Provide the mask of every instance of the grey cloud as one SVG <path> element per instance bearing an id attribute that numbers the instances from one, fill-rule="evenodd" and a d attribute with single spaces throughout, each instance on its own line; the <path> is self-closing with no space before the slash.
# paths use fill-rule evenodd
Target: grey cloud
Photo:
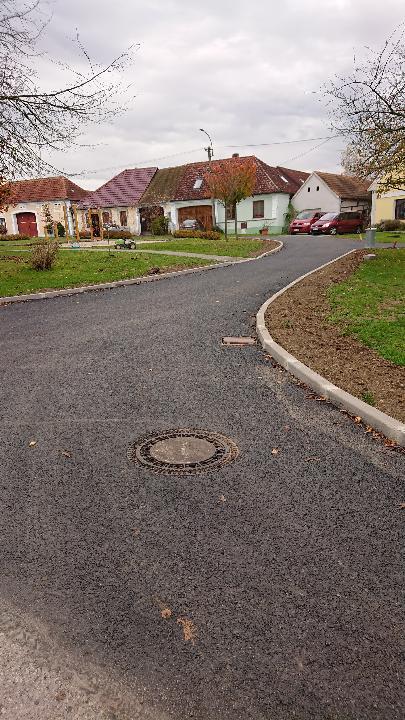
<path id="1" fill-rule="evenodd" d="M 181 0 L 157 1 L 101 0 L 71 1 L 54 0 L 54 16 L 43 42 L 50 55 L 72 62 L 74 29 L 79 27 L 81 40 L 96 62 L 106 62 L 132 43 L 141 43 L 127 78 L 133 82 L 134 99 L 128 113 L 115 119 L 111 126 L 95 126 L 84 138 L 97 144 L 94 149 L 74 149 L 51 158 L 70 172 L 86 171 L 90 186 L 99 184 L 113 174 L 101 170 L 106 167 L 124 168 L 139 162 L 184 151 L 185 155 L 157 162 L 162 166 L 203 159 L 204 138 L 197 128 L 204 126 L 212 134 L 217 157 L 230 155 L 222 146 L 290 140 L 328 135 L 327 111 L 320 94 L 314 94 L 333 74 L 344 74 L 351 66 L 355 49 L 360 53 L 365 45 L 379 45 L 403 18 L 402 0 L 389 0 L 371 10 L 369 0 L 286 0 L 282 2 L 253 0 L 248 3 L 207 0 L 204 4 Z M 339 138 L 290 163 L 294 168 L 337 170 L 344 142 Z M 283 162 L 307 151 L 316 142 L 256 149 L 255 153 L 268 162 Z M 50 63 L 44 63 L 42 70 L 47 84 L 57 83 L 62 74 Z M 200 152 L 187 154 L 187 150 L 200 147 Z"/>

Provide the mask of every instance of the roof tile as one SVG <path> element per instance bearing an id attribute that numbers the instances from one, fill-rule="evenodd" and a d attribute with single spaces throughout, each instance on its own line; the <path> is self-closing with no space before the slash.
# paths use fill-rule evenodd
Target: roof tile
<path id="1" fill-rule="evenodd" d="M 62 176 L 53 177 L 23 180 L 16 181 L 11 183 L 12 203 L 15 204 L 26 202 L 65 200 L 69 199 L 76 201 L 81 199 L 86 195 L 86 191 L 67 178 Z"/>
<path id="2" fill-rule="evenodd" d="M 157 171 L 156 167 L 144 168 L 127 169 L 123 171 L 93 192 L 87 193 L 80 205 L 82 207 L 104 208 L 109 207 L 127 207 L 136 206 Z"/>

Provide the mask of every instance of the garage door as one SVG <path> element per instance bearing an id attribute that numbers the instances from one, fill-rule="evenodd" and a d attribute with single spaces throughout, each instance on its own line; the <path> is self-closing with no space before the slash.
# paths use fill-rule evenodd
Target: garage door
<path id="1" fill-rule="evenodd" d="M 212 209 L 211 205 L 202 205 L 200 206 L 191 206 L 187 207 L 179 208 L 178 213 L 179 224 L 188 219 L 195 219 L 201 223 L 205 230 L 212 230 Z"/>
<path id="2" fill-rule="evenodd" d="M 26 212 L 24 213 L 17 213 L 16 217 L 17 221 L 18 231 L 21 234 L 29 236 L 34 237 L 38 236 L 38 232 L 35 213 Z"/>

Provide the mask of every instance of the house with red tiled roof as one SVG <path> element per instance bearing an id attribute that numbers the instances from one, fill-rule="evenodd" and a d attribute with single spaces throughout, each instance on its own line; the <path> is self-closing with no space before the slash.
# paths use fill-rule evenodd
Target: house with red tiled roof
<path id="1" fill-rule="evenodd" d="M 141 220 L 149 213 L 162 211 L 170 220 L 171 229 L 178 229 L 184 220 L 195 219 L 206 229 L 212 229 L 212 204 L 210 192 L 205 179 L 209 166 L 209 162 L 198 162 L 182 166 L 158 170 L 141 199 L 139 204 Z M 237 209 L 238 231 L 249 234 L 257 234 L 263 226 L 268 226 L 271 233 L 281 233 L 290 200 L 307 177 L 308 173 L 280 167 L 271 167 L 255 156 L 240 157 L 240 161 L 254 162 L 256 169 L 256 181 L 253 195 L 240 202 Z M 215 224 L 222 229 L 225 227 L 225 209 L 219 200 L 214 199 L 215 217 Z M 224 160 L 212 160 L 212 168 L 218 163 L 232 162 L 232 157 Z M 227 208 L 228 220 L 233 220 L 235 209 Z M 143 229 L 148 230 L 146 222 Z"/>
<path id="2" fill-rule="evenodd" d="M 65 228 L 67 234 L 74 234 L 74 206 L 86 195 L 86 191 L 67 178 L 62 176 L 45 178 L 21 180 L 11 183 L 11 197 L 7 211 L 0 211 L 0 234 L 13 234 L 18 233 L 32 236 L 45 235 L 45 226 L 51 217 L 52 223 L 61 223 Z M 49 213 L 47 217 L 45 217 L 46 207 Z"/>
<path id="3" fill-rule="evenodd" d="M 324 213 L 356 212 L 361 214 L 366 221 L 369 217 L 371 209 L 371 193 L 369 189 L 369 182 L 352 176 L 315 171 L 309 176 L 293 196 L 292 201 L 294 209 L 298 212 L 306 210 L 318 210 Z"/>
<path id="4" fill-rule="evenodd" d="M 115 228 L 125 228 L 134 234 L 141 234 L 141 229 L 138 205 L 141 198 L 157 171 L 156 167 L 144 168 L 126 169 L 111 179 L 95 191 L 87 193 L 78 206 L 80 212 L 82 229 L 89 229 L 91 220 L 94 233 L 98 236 L 100 229 L 100 219 L 104 227 Z"/>

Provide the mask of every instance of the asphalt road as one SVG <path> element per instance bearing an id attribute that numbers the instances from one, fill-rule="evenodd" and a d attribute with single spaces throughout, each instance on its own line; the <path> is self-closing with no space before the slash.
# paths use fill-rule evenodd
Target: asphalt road
<path id="1" fill-rule="evenodd" d="M 393 720 L 405 717 L 399 650 L 402 567 L 400 528 L 404 458 L 368 436 L 343 413 L 313 398 L 266 358 L 259 348 L 223 348 L 222 336 L 252 333 L 255 313 L 263 301 L 294 278 L 356 245 L 342 238 L 287 238 L 284 251 L 259 261 L 141 285 L 1 308 L 1 466 L 0 563 L 3 642 L 15 644 L 0 660 L 7 688 L 0 697 L 4 718 L 50 718 L 113 718 L 221 720 Z M 190 477 L 156 475 L 127 461 L 127 447 L 139 437 L 174 427 L 194 427 L 220 432 L 234 439 L 241 453 L 235 462 L 217 471 Z M 27 674 L 26 701 L 19 705 L 16 697 Z"/>

